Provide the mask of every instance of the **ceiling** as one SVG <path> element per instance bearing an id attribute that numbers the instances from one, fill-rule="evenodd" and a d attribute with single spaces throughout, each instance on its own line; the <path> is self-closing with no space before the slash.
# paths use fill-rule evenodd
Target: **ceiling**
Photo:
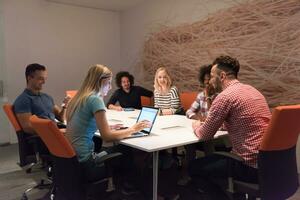
<path id="1" fill-rule="evenodd" d="M 90 8 L 100 9 L 110 11 L 122 11 L 128 9 L 145 1 L 147 0 L 47 0 L 47 1 L 64 4 L 69 5 L 85 7 Z"/>

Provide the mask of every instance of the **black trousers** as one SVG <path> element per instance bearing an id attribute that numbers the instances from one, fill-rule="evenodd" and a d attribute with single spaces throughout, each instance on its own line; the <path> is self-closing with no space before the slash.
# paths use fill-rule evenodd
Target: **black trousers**
<path id="1" fill-rule="evenodd" d="M 85 173 L 84 177 L 86 178 L 86 181 L 91 182 L 115 175 L 120 175 L 125 174 L 127 175 L 135 171 L 134 166 L 133 157 L 132 153 L 131 148 L 121 145 L 117 145 L 112 147 L 106 148 L 100 148 L 99 150 L 99 146 L 94 150 L 96 150 L 92 156 L 86 161 L 81 163 L 81 165 L 83 168 Z M 115 153 L 117 152 L 122 153 L 122 155 L 111 160 L 109 160 L 104 163 L 99 163 L 99 160 L 101 160 L 101 156 L 104 152 L 107 154 Z M 96 143 L 95 146 L 97 146 Z"/>
<path id="2" fill-rule="evenodd" d="M 201 190 L 209 194 L 214 197 L 216 197 L 211 199 L 226 199 L 226 194 L 222 191 L 227 187 L 228 169 L 228 160 L 222 156 L 218 155 L 211 155 L 192 161 L 189 167 L 189 173 L 192 178 L 192 183 L 196 188 Z M 246 181 L 252 183 L 258 183 L 258 176 L 257 169 L 251 167 L 241 163 L 234 161 L 233 177 L 237 180 Z"/>
<path id="3" fill-rule="evenodd" d="M 108 176 L 107 170 L 106 166 L 102 163 L 100 164 L 96 161 L 100 158 L 96 156 L 92 156 L 86 161 L 81 163 L 81 167 L 83 168 L 84 172 L 84 177 L 86 182 L 92 182 L 100 180 Z"/>

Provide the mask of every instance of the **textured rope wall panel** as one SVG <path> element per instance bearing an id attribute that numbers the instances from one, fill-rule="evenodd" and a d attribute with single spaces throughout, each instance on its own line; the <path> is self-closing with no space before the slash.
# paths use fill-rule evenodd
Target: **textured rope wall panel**
<path id="1" fill-rule="evenodd" d="M 158 67 L 162 65 L 168 68 L 177 87 L 182 91 L 194 91 L 199 88 L 197 78 L 198 70 L 199 66 L 212 62 L 214 58 L 222 54 L 229 55 L 235 57 L 240 61 L 241 67 L 239 78 L 242 82 L 251 84 L 263 93 L 271 106 L 290 103 L 300 103 L 300 0 L 255 0 L 240 4 L 227 9 L 222 10 L 202 21 L 190 24 L 186 24 L 175 27 L 164 27 L 158 32 L 152 33 L 146 42 L 144 48 L 142 62 L 145 72 L 146 85 L 153 85 L 153 79 L 155 71 Z"/>

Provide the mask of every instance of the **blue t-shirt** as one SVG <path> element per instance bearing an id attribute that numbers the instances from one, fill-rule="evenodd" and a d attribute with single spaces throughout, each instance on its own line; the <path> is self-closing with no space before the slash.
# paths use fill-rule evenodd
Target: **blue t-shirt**
<path id="1" fill-rule="evenodd" d="M 104 112 L 106 108 L 104 102 L 102 98 L 98 96 L 93 94 L 88 97 L 86 101 L 81 107 L 77 108 L 67 126 L 67 137 L 71 143 L 76 152 L 79 162 L 87 161 L 92 154 L 94 150 L 94 146 L 93 137 L 98 128 L 97 127 L 94 115 L 97 111 L 104 110 Z"/>
<path id="2" fill-rule="evenodd" d="M 54 109 L 54 103 L 53 98 L 46 94 L 41 92 L 37 94 L 34 93 L 28 89 L 25 89 L 17 98 L 14 103 L 14 111 L 16 114 L 19 113 L 30 113 L 34 115 L 37 115 L 38 117 L 48 119 L 55 120 L 55 115 L 53 111 Z"/>

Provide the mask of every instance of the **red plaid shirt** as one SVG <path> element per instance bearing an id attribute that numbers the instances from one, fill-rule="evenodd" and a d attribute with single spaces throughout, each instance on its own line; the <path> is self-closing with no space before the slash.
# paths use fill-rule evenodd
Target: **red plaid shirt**
<path id="1" fill-rule="evenodd" d="M 240 156 L 244 159 L 246 164 L 252 167 L 257 167 L 257 156 L 259 147 L 261 142 L 262 136 L 271 118 L 271 114 L 264 96 L 252 86 L 243 84 L 235 79 L 226 84 L 223 91 L 216 97 L 211 106 L 207 119 L 203 125 L 195 129 L 195 134 L 203 140 L 207 140 L 212 139 L 214 135 L 224 122 L 229 134 L 230 139 L 233 147 L 232 152 Z"/>

